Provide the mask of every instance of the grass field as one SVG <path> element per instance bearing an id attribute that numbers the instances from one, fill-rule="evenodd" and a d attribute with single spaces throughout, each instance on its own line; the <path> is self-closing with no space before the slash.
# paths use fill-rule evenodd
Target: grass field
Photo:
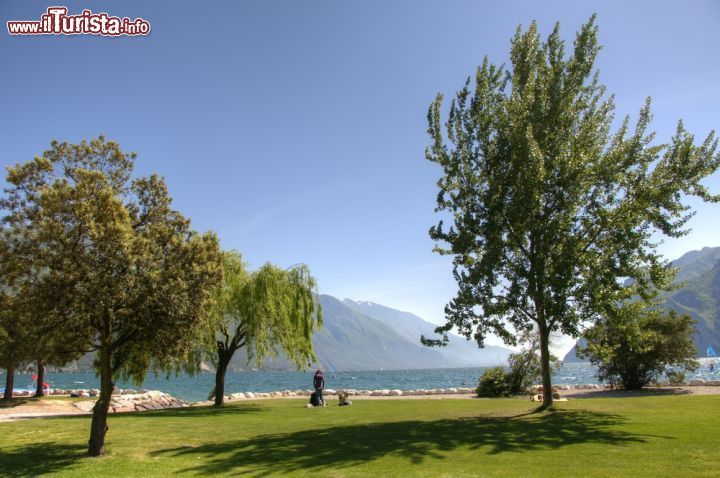
<path id="1" fill-rule="evenodd" d="M 0 476 L 34 476 L 46 474 L 70 476 L 157 476 L 184 475 L 305 476 L 310 474 L 327 477 L 388 476 L 464 477 L 469 476 L 720 476 L 720 395 L 704 396 L 659 396 L 632 398 L 581 399 L 558 404 L 554 410 L 536 413 L 531 402 L 518 399 L 428 400 L 358 400 L 350 407 L 329 406 L 323 409 L 306 409 L 301 400 L 270 400 L 230 404 L 223 409 L 191 408 L 110 416 L 105 457 L 93 459 L 84 456 L 90 421 L 89 417 L 49 418 L 0 423 Z"/>

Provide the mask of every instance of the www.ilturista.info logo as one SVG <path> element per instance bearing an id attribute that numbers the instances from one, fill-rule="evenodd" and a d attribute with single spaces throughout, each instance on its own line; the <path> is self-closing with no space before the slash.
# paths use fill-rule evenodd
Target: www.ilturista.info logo
<path id="1" fill-rule="evenodd" d="M 87 9 L 78 15 L 67 15 L 68 11 L 66 7 L 48 7 L 46 13 L 42 15 L 40 21 L 7 21 L 8 33 L 12 35 L 73 35 L 84 34 L 108 36 L 124 36 L 149 35 L 151 29 L 149 22 L 141 18 L 133 20 L 111 16 L 104 12 L 96 14 Z"/>

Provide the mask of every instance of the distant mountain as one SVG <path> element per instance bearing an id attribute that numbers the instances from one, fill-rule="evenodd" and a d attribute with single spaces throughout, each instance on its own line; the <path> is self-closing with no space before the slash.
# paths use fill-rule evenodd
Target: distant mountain
<path id="1" fill-rule="evenodd" d="M 510 351 L 506 348 L 490 346 L 480 350 L 475 343 L 453 335 L 447 347 L 425 347 L 420 342 L 420 335 L 433 336 L 435 326 L 412 314 L 365 302 L 342 301 L 327 295 L 320 295 L 319 300 L 323 310 L 324 325 L 313 337 L 314 349 L 320 365 L 328 369 L 347 370 L 413 369 L 462 367 L 496 365 L 504 363 Z M 293 365 L 284 355 L 266 361 L 261 369 L 280 370 L 293 370 Z M 237 371 L 252 368 L 254 364 L 248 364 L 245 349 L 239 349 L 233 358 L 228 369 Z M 92 355 L 88 354 L 80 360 L 63 368 L 67 370 L 92 370 Z"/>
<path id="2" fill-rule="evenodd" d="M 399 311 L 379 304 L 365 301 L 356 302 L 349 299 L 344 299 L 343 304 L 380 321 L 389 326 L 412 343 L 418 344 L 422 335 L 429 338 L 440 338 L 433 332 L 437 325 L 430 323 L 411 313 Z M 495 346 L 486 346 L 480 350 L 476 342 L 467 340 L 463 337 L 450 333 L 448 346 L 432 348 L 439 352 L 451 366 L 460 367 L 496 365 L 505 363 L 510 352 L 507 348 Z"/>
<path id="3" fill-rule="evenodd" d="M 682 287 L 670 292 L 662 305 L 679 313 L 690 315 L 696 322 L 694 340 L 699 356 L 704 356 L 707 347 L 711 346 L 717 350 L 720 346 L 720 247 L 706 247 L 698 251 L 690 251 L 671 263 L 677 269 L 676 281 Z M 565 357 L 565 361 L 578 361 L 575 352 L 575 346 Z"/>

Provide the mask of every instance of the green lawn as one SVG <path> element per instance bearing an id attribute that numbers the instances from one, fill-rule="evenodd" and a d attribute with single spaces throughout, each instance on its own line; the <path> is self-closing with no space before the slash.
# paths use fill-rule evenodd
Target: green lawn
<path id="1" fill-rule="evenodd" d="M 532 402 L 516 399 L 356 401 L 351 407 L 329 406 L 323 409 L 306 409 L 301 400 L 272 400 L 235 403 L 219 411 L 211 408 L 193 408 L 111 416 L 105 456 L 96 460 L 84 456 L 90 417 L 52 418 L 0 423 L 0 476 L 53 474 L 71 476 L 149 476 L 229 474 L 251 476 L 305 476 L 311 473 L 322 477 L 387 476 L 553 476 L 717 476 L 720 472 L 720 395 L 710 396 L 651 396 L 638 398 L 582 399 L 557 404 L 554 411 L 535 413 Z"/>

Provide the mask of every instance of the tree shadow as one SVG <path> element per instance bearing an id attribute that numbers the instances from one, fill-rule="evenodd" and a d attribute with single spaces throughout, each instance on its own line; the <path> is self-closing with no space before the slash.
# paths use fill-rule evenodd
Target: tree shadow
<path id="1" fill-rule="evenodd" d="M 11 449 L 3 449 L 0 453 L 0 475 L 5 476 L 39 476 L 58 472 L 71 466 L 81 459 L 87 457 L 87 447 L 79 444 L 62 444 L 51 442 L 34 443 Z"/>
<path id="2" fill-rule="evenodd" d="M 10 400 L 0 400 L 0 408 L 13 408 L 22 405 L 26 403 L 30 400 L 30 397 L 14 397 Z"/>
<path id="3" fill-rule="evenodd" d="M 666 387 L 664 388 L 645 388 L 638 390 L 613 389 L 607 390 L 581 391 L 574 393 L 567 393 L 563 394 L 563 398 L 573 398 L 577 399 L 584 398 L 630 398 L 654 396 L 688 395 L 693 393 L 689 390 L 681 388 Z"/>
<path id="4" fill-rule="evenodd" d="M 646 435 L 631 434 L 617 429 L 625 420 L 617 415 L 586 411 L 553 410 L 542 414 L 534 413 L 502 418 L 494 417 L 477 417 L 428 421 L 410 421 L 344 426 L 284 434 L 272 434 L 247 439 L 173 448 L 150 453 L 155 457 L 188 457 L 199 458 L 197 465 L 180 471 L 188 473 L 214 474 L 225 473 L 242 473 L 258 476 L 278 474 L 302 470 L 307 473 L 354 466 L 386 456 L 397 456 L 406 458 L 410 464 L 422 464 L 427 458 L 444 459 L 448 452 L 460 448 L 492 454 L 524 452 L 557 448 L 580 443 L 591 443 L 617 446 L 645 442 Z"/>
<path id="5" fill-rule="evenodd" d="M 139 415 L 148 418 L 161 418 L 174 417 L 181 418 L 214 417 L 230 415 L 234 416 L 244 414 L 266 412 L 269 408 L 255 403 L 248 403 L 246 404 L 234 404 L 231 406 L 225 406 L 218 408 L 212 406 L 192 407 L 172 408 L 139 412 L 128 412 L 109 415 L 109 419 L 116 417 Z"/>

